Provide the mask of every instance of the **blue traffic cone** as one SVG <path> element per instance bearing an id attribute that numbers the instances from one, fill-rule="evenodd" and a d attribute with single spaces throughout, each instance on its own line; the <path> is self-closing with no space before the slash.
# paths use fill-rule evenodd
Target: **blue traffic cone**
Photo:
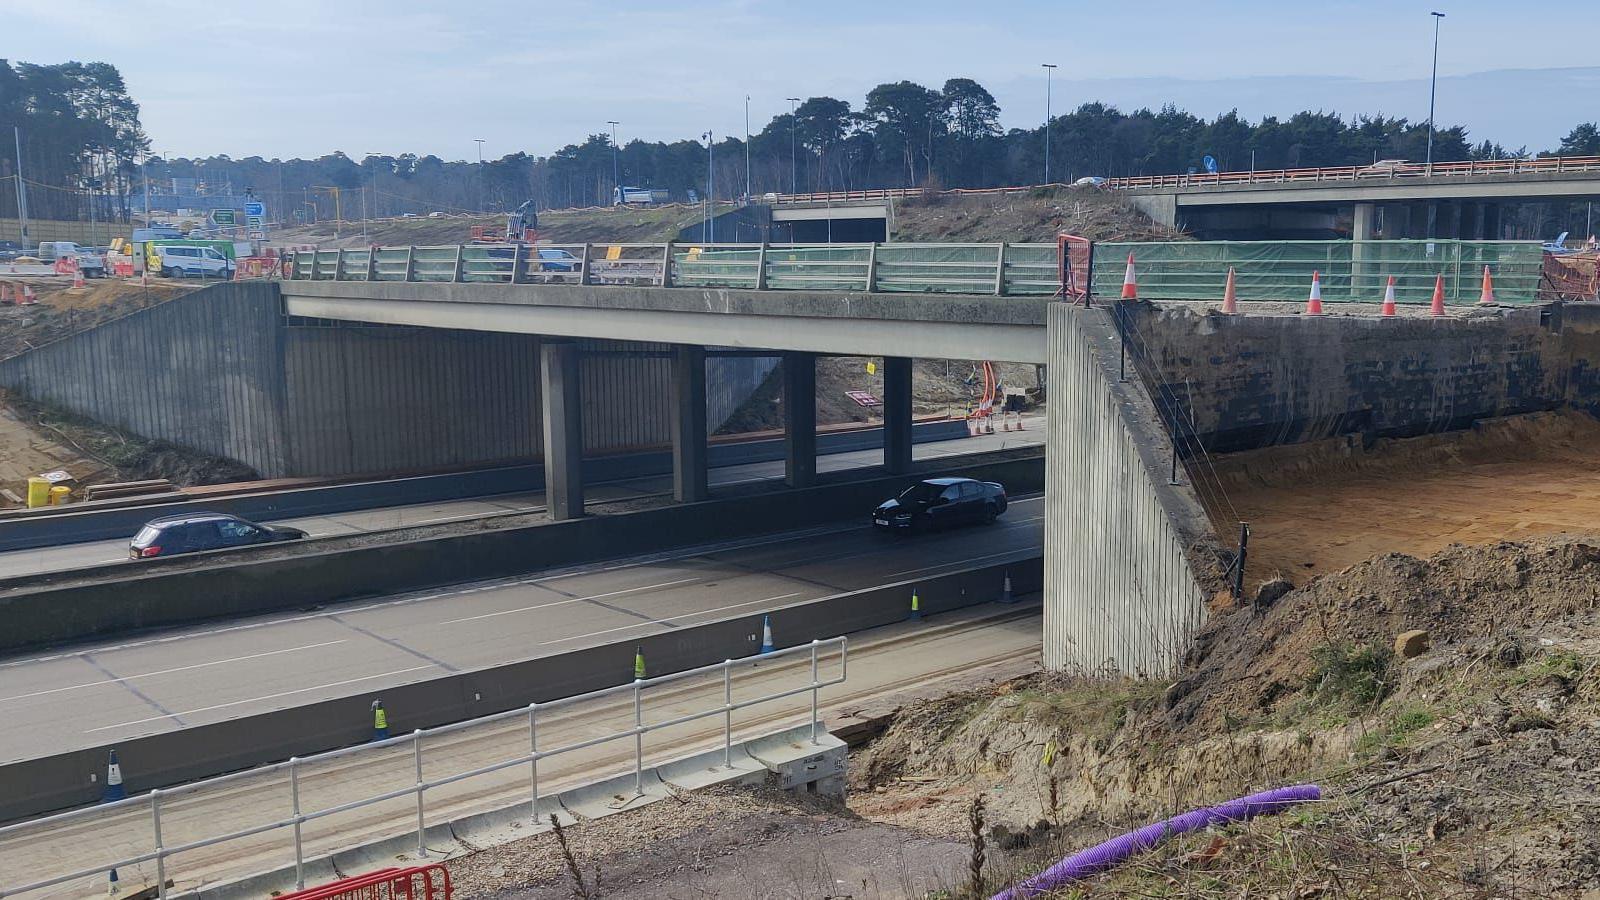
<path id="1" fill-rule="evenodd" d="M 123 783 L 122 773 L 116 750 L 112 749 L 109 754 L 106 782 L 102 794 L 102 802 L 113 802 L 124 799 L 126 795 Z"/>
<path id="2" fill-rule="evenodd" d="M 371 707 L 373 714 L 373 740 L 377 741 L 387 739 L 390 735 L 388 727 L 387 716 L 381 700 L 373 700 Z"/>
<path id="3" fill-rule="evenodd" d="M 116 869 L 112 868 L 109 872 L 108 891 L 108 895 L 113 896 L 119 893 L 120 889 L 118 873 Z"/>
<path id="4" fill-rule="evenodd" d="M 772 653 L 775 650 L 773 641 L 769 615 L 763 615 L 762 636 L 762 640 L 760 652 L 763 655 Z"/>

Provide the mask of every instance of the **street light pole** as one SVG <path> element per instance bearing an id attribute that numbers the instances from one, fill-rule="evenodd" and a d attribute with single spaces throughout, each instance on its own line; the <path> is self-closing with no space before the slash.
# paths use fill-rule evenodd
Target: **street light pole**
<path id="1" fill-rule="evenodd" d="M 1051 107 L 1052 93 L 1053 70 L 1057 68 L 1057 64 L 1041 64 L 1047 71 L 1047 94 L 1046 115 L 1044 133 L 1045 140 L 1044 149 L 1044 184 L 1050 184 L 1050 144 L 1052 111 Z"/>
<path id="2" fill-rule="evenodd" d="M 620 180 L 619 148 L 617 142 L 616 129 L 620 122 L 612 120 L 607 120 L 607 124 L 611 126 L 611 141 L 613 145 L 613 178 L 615 192 L 614 203 L 622 203 L 625 199 L 622 194 Z"/>
<path id="3" fill-rule="evenodd" d="M 703 136 L 707 142 L 708 162 L 708 175 L 706 205 L 706 244 L 714 243 L 714 183 L 713 156 L 714 138 L 712 132 L 708 131 Z"/>
<path id="4" fill-rule="evenodd" d="M 745 196 L 746 200 L 750 199 L 752 188 L 752 178 L 750 144 L 749 113 L 750 96 L 746 94 L 745 101 L 744 142 L 746 169 L 746 187 Z"/>
<path id="5" fill-rule="evenodd" d="M 1446 15 L 1441 12 L 1434 11 L 1429 14 L 1435 19 L 1435 31 L 1433 49 L 1432 72 L 1430 82 L 1430 104 L 1428 122 L 1428 129 L 1426 159 L 1426 173 L 1432 175 L 1432 158 L 1435 127 L 1435 109 L 1438 53 L 1440 22 Z"/>
<path id="6" fill-rule="evenodd" d="M 483 171 L 483 151 L 484 139 L 473 139 L 477 145 L 478 159 L 477 182 L 478 180 L 477 203 L 476 201 L 477 211 L 481 214 L 483 211 L 483 186 L 484 182 Z"/>
<path id="7" fill-rule="evenodd" d="M 797 188 L 796 134 L 796 105 L 801 98 L 791 97 L 787 98 L 791 103 L 791 193 L 798 193 Z"/>

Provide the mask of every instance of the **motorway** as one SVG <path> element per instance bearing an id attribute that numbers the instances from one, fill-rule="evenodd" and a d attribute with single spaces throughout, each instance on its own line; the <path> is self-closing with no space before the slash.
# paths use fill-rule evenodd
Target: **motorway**
<path id="1" fill-rule="evenodd" d="M 305 530 L 311 537 L 327 537 L 493 516 L 543 511 L 545 502 L 542 491 L 486 496 L 420 504 L 381 507 L 273 521 Z M 0 578 L 129 562 L 127 538 L 0 553 Z M 925 460 L 1043 444 L 1046 421 L 1041 417 L 1027 417 L 1027 431 L 1009 432 L 913 445 L 913 459 Z M 587 485 L 586 500 L 593 503 L 637 498 L 671 493 L 671 474 Z M 710 469 L 709 482 L 713 488 L 782 478 L 784 463 L 780 460 Z M 871 449 L 818 456 L 817 464 L 819 473 L 882 465 L 882 450 Z"/>
<path id="2" fill-rule="evenodd" d="M 10 659 L 0 669 L 0 764 L 344 696 L 379 691 L 388 686 L 602 644 L 741 614 L 765 612 L 825 596 L 1034 555 L 1043 548 L 1042 497 L 1016 497 L 998 523 L 910 538 L 875 534 L 862 518 L 856 522 L 484 582 L 168 631 Z"/>
<path id="3" fill-rule="evenodd" d="M 918 689 L 948 690 L 949 679 L 978 672 L 1003 678 L 1037 666 L 1040 630 L 1037 604 L 1025 609 L 991 605 L 954 612 L 934 622 L 902 623 L 851 637 L 848 681 L 821 691 L 822 719 Z M 25 828 L 0 839 L 0 890 L 148 853 L 153 842 L 147 803 L 135 803 L 54 828 Z M 284 774 L 251 776 L 162 802 L 162 844 L 168 847 L 282 820 L 290 810 Z M 300 776 L 300 808 L 307 814 L 410 785 L 418 778 L 409 747 L 404 743 L 306 766 Z M 281 827 L 232 842 L 180 853 L 167 861 L 166 873 L 180 893 L 197 886 L 293 865 L 290 830 Z M 514 717 L 431 739 L 424 751 L 424 778 L 434 780 L 517 757 L 528 750 L 527 723 Z M 405 834 L 415 823 L 415 800 L 403 797 L 306 823 L 307 858 L 356 844 Z M 520 765 L 427 790 L 427 823 L 431 825 L 529 800 L 529 768 Z M 625 697 L 582 702 L 543 715 L 538 726 L 543 751 L 626 730 L 632 723 L 632 701 Z M 541 796 L 633 769 L 633 741 L 620 740 L 543 760 L 538 768 Z M 722 746 L 722 719 L 715 716 L 649 734 L 645 748 L 645 766 Z M 702 710 L 722 708 L 722 679 L 688 679 L 645 698 L 646 722 L 658 722 Z M 738 666 L 735 699 L 763 696 L 806 684 L 810 675 L 803 657 Z M 771 733 L 809 720 L 809 692 L 742 710 L 734 724 L 735 737 Z M 25 897 L 104 897 L 105 875 L 96 875 Z M 119 871 L 124 891 L 154 883 L 154 864 L 146 863 Z M 837 656 L 823 660 L 819 676 L 826 681 L 839 673 Z"/>

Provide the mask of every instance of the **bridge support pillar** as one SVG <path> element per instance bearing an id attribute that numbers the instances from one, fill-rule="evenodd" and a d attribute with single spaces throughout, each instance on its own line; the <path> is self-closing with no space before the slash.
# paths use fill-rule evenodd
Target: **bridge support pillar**
<path id="1" fill-rule="evenodd" d="M 816 481 L 816 405 L 815 354 L 806 352 L 785 352 L 783 356 L 783 391 L 782 398 L 784 410 L 786 459 L 785 482 L 792 487 L 806 487 Z"/>
<path id="2" fill-rule="evenodd" d="M 707 436 L 706 354 L 703 346 L 684 345 L 675 347 L 672 362 L 672 377 L 674 400 L 671 422 L 674 497 L 677 502 L 686 503 L 704 501 L 708 496 Z"/>
<path id="3" fill-rule="evenodd" d="M 579 349 L 577 343 L 546 340 L 540 344 L 540 363 L 544 467 L 547 511 L 550 518 L 558 521 L 581 517 L 584 512 L 582 469 L 583 447 Z"/>
<path id="4" fill-rule="evenodd" d="M 912 359 L 905 357 L 884 357 L 883 437 L 884 465 L 887 471 L 898 474 L 908 472 L 912 463 Z"/>
<path id="5" fill-rule="evenodd" d="M 1373 240 L 1376 215 L 1376 204 L 1369 202 L 1354 203 L 1351 237 L 1352 241 L 1351 300 L 1369 300 L 1373 292 L 1375 273 L 1369 260 L 1370 248 L 1365 242 Z"/>
<path id="6" fill-rule="evenodd" d="M 1484 240 L 1498 240 L 1502 239 L 1501 222 L 1501 213 L 1503 208 L 1502 204 L 1490 202 L 1483 205 L 1481 227 Z"/>

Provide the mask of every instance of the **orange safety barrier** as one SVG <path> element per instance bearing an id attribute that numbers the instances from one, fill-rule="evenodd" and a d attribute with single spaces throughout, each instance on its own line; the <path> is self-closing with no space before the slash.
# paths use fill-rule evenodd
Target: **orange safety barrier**
<path id="1" fill-rule="evenodd" d="M 1089 301 L 1092 285 L 1093 242 L 1081 236 L 1062 233 L 1057 238 L 1059 287 L 1056 296 L 1073 301 Z"/>
<path id="2" fill-rule="evenodd" d="M 389 868 L 278 896 L 278 900 L 451 900 L 452 890 L 449 872 L 441 864 L 407 868 Z"/>

